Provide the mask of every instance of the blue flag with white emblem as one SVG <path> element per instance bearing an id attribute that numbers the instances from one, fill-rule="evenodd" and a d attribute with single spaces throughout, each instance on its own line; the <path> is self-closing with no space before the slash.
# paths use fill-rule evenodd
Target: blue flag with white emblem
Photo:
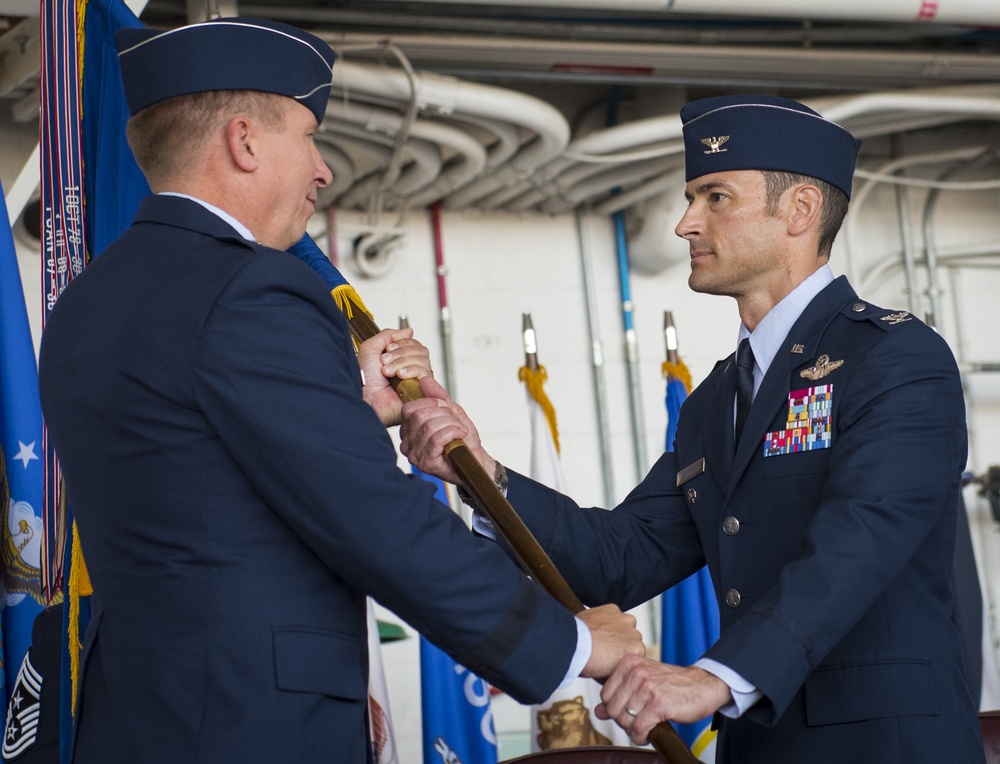
<path id="1" fill-rule="evenodd" d="M 496 764 L 498 753 L 488 684 L 421 636 L 420 649 L 422 705 L 423 764 Z M 446 505 L 450 504 L 448 495 L 443 483 L 439 479 L 423 474 L 414 467 L 413 472 L 436 486 L 435 498 Z"/>
<path id="2" fill-rule="evenodd" d="M 43 534 L 41 511 L 44 476 L 42 454 L 42 419 L 37 388 L 37 368 L 20 275 L 3 192 L 0 187 L 0 510 L 3 514 L 2 533 L 2 600 L 0 606 L 3 672 L 0 676 L 7 705 L 16 691 L 18 674 L 31 642 L 32 625 L 42 606 L 40 559 Z M 23 692 L 6 724 L 3 742 L 4 754 L 32 745 L 37 727 L 38 698 Z"/>

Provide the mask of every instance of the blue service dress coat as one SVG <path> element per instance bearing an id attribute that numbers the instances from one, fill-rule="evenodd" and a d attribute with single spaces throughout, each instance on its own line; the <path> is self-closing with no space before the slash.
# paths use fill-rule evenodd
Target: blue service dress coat
<path id="1" fill-rule="evenodd" d="M 585 508 L 513 472 L 507 494 L 584 602 L 615 601 L 625 609 L 649 599 L 705 564 L 709 566 L 721 614 L 721 637 L 706 655 L 733 669 L 763 691 L 763 698 L 738 720 L 720 717 L 719 761 L 737 764 L 815 764 L 853 762 L 982 762 L 983 752 L 975 709 L 967 688 L 958 637 L 951 623 L 952 595 L 950 584 L 961 473 L 965 467 L 967 438 L 963 395 L 954 358 L 940 336 L 909 314 L 878 309 L 859 299 L 843 277 L 816 296 L 795 324 L 756 393 L 739 448 L 734 450 L 735 357 L 724 359 L 684 403 L 678 419 L 675 453 L 664 453 L 641 484 L 613 512 Z M 780 439 L 793 435 L 789 419 L 808 425 L 823 446 L 797 450 Z"/>
<path id="2" fill-rule="evenodd" d="M 575 619 L 524 577 L 493 543 L 472 536 L 457 515 L 432 499 L 433 486 L 399 470 L 390 437 L 361 395 L 361 378 L 347 326 L 321 280 L 296 257 L 243 240 L 228 224 L 196 203 L 179 197 L 156 196 L 145 199 L 131 228 L 66 288 L 49 320 L 41 348 L 40 385 L 44 415 L 62 465 L 94 589 L 94 613 L 85 641 L 74 761 L 80 764 L 220 764 L 224 762 L 370 762 L 367 727 L 366 595 L 373 596 L 469 668 L 526 703 L 545 699 L 564 677 L 576 645 Z"/>

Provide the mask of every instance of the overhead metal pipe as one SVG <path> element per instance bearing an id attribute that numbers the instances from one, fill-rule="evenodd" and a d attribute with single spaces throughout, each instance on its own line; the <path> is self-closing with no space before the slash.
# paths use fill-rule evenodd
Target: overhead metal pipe
<path id="1" fill-rule="evenodd" d="M 979 0 L 937 0 L 931 3 L 924 0 L 884 0 L 874 3 L 869 0 L 840 0 L 836 3 L 814 3 L 805 8 L 799 0 L 757 0 L 750 6 L 743 0 L 425 0 L 429 2 L 449 4 L 481 4 L 517 7 L 525 6 L 604 11 L 617 13 L 630 12 L 663 13 L 667 15 L 683 14 L 704 16 L 710 15 L 796 19 L 821 19 L 965 24 L 975 26 L 995 25 L 1000 21 L 1000 5 Z"/>

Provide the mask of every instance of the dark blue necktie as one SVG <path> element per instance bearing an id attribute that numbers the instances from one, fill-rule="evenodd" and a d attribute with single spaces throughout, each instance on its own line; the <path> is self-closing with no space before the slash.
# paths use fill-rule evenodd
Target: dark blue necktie
<path id="1" fill-rule="evenodd" d="M 752 403 L 754 380 L 754 356 L 750 345 L 749 338 L 744 338 L 739 345 L 737 355 L 737 381 L 736 404 L 735 437 L 735 443 L 738 448 L 746 419 Z"/>

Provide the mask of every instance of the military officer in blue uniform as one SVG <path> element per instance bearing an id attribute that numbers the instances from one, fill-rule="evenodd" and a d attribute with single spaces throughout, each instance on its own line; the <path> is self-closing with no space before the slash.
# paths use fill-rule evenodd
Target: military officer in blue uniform
<path id="1" fill-rule="evenodd" d="M 679 667 L 627 656 L 602 689 L 603 709 L 641 743 L 660 720 L 694 721 L 717 711 L 718 761 L 735 764 L 984 761 L 975 705 L 967 688 L 958 636 L 953 626 L 950 577 L 967 440 L 963 394 L 955 359 L 943 339 L 907 311 L 880 308 L 859 297 L 844 277 L 834 278 L 828 263 L 831 245 L 846 212 L 859 143 L 846 130 L 795 101 L 776 97 L 728 96 L 695 101 L 682 108 L 688 207 L 675 232 L 690 243 L 691 289 L 736 298 L 741 320 L 737 352 L 721 361 L 681 408 L 674 451 L 663 455 L 645 478 L 614 511 L 580 508 L 569 499 L 511 471 L 507 496 L 584 601 L 615 601 L 625 609 L 650 599 L 708 563 L 721 612 L 721 637 L 693 667 Z M 421 382 L 427 398 L 404 407 L 404 451 L 422 468 L 453 480 L 440 456 L 441 446 L 455 436 L 473 445 L 485 469 L 504 471 L 482 447 L 472 423 L 435 382 Z"/>
<path id="2" fill-rule="evenodd" d="M 634 619 L 611 605 L 573 617 L 526 578 L 492 543 L 473 536 L 455 514 L 433 500 L 433 486 L 399 470 L 385 426 L 397 422 L 401 405 L 386 377 L 427 374 L 427 353 L 404 332 L 386 331 L 363 345 L 357 358 L 345 321 L 317 273 L 285 250 L 302 237 L 319 188 L 332 179 L 312 142 L 329 96 L 334 53 L 318 38 L 286 25 L 236 17 L 166 31 L 126 28 L 116 38 L 130 113 L 129 141 L 155 195 L 144 200 L 132 226 L 67 287 L 50 317 L 40 352 L 42 408 L 66 478 L 93 587 L 93 615 L 84 641 L 73 759 L 77 764 L 218 764 L 233 762 L 371 762 L 367 725 L 366 594 L 375 597 L 464 665 L 524 702 L 539 701 L 575 674 L 607 675 L 624 652 L 644 653 Z"/>

